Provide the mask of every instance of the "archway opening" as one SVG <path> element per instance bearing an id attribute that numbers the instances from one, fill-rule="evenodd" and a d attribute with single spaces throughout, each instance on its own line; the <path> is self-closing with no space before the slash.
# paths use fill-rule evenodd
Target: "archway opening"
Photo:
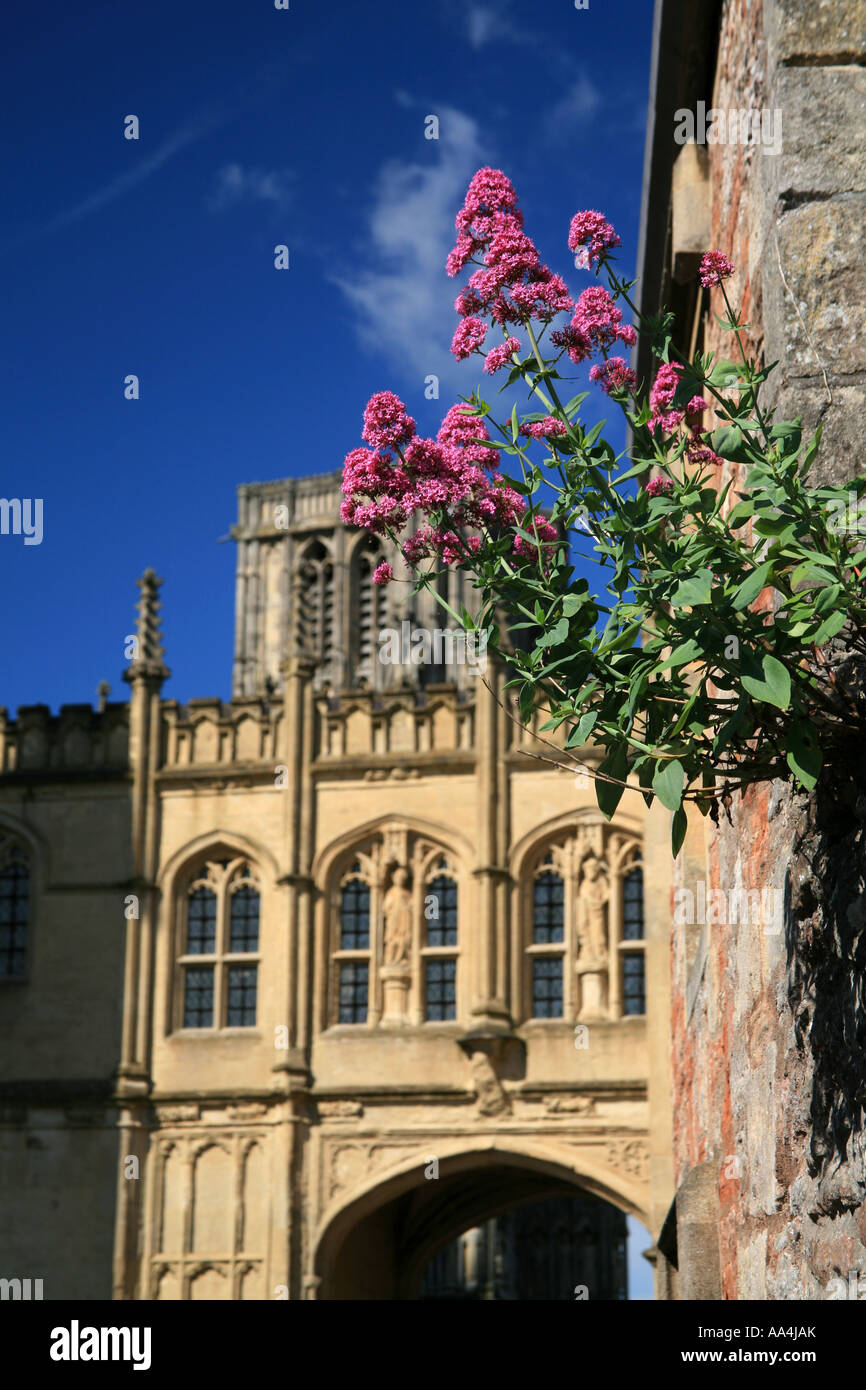
<path id="1" fill-rule="evenodd" d="M 589 1191 L 562 1168 L 492 1151 L 438 1161 L 431 1156 L 420 1166 L 365 1194 L 338 1214 L 323 1235 L 317 1256 L 320 1299 L 427 1300 L 431 1299 L 548 1300 L 624 1300 L 629 1298 L 627 1213 L 598 1193 Z"/>

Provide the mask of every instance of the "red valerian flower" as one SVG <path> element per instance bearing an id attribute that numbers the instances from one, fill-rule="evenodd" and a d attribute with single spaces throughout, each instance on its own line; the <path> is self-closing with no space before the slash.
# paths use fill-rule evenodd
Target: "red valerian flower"
<path id="1" fill-rule="evenodd" d="M 525 423 L 520 426 L 520 433 L 535 439 L 544 439 L 566 435 L 566 425 L 550 416 L 538 421 Z"/>
<path id="2" fill-rule="evenodd" d="M 709 288 L 720 284 L 722 280 L 730 277 L 735 271 L 735 267 L 728 257 L 720 251 L 716 250 L 705 253 L 702 258 L 700 268 L 700 279 L 703 287 Z"/>
<path id="3" fill-rule="evenodd" d="M 622 313 L 609 294 L 602 286 L 594 285 L 583 291 L 579 298 L 569 328 L 551 333 L 551 341 L 557 346 L 565 347 L 571 360 L 579 364 L 596 350 L 606 352 L 617 340 L 632 346 L 636 340 L 635 328 L 622 324 Z"/>
<path id="4" fill-rule="evenodd" d="M 576 253 L 578 265 L 582 268 L 588 268 L 601 259 L 609 249 L 621 245 L 621 240 L 610 223 L 599 212 L 587 210 L 578 213 L 572 218 L 568 241 L 569 249 Z"/>
<path id="5" fill-rule="evenodd" d="M 372 577 L 372 582 L 377 585 L 384 585 L 390 582 L 393 578 L 393 569 L 389 562 L 382 562 L 375 570 Z"/>
<path id="6" fill-rule="evenodd" d="M 664 363 L 659 369 L 650 392 L 649 401 L 652 412 L 648 427 L 653 434 L 658 427 L 665 433 L 669 433 L 676 429 L 683 420 L 683 411 L 672 409 L 672 403 L 678 386 L 681 369 L 677 363 Z"/>
<path id="7" fill-rule="evenodd" d="M 485 372 L 492 375 L 509 361 L 512 355 L 520 351 L 521 344 L 517 338 L 510 337 L 503 344 L 495 346 L 487 354 L 484 367 Z"/>
<path id="8" fill-rule="evenodd" d="M 362 438 L 376 449 L 385 450 L 406 443 L 416 434 L 416 424 L 406 413 L 405 405 L 393 392 L 385 391 L 374 395 L 369 401 L 364 413 L 364 424 Z"/>
<path id="9" fill-rule="evenodd" d="M 473 352 L 480 349 L 486 336 L 489 327 L 476 317 L 467 317 L 461 321 L 454 333 L 451 346 L 452 353 L 458 361 L 467 358 Z"/>
<path id="10" fill-rule="evenodd" d="M 633 393 L 637 387 L 637 377 L 635 371 L 628 366 L 622 357 L 614 356 L 601 363 L 591 367 L 589 374 L 590 380 L 598 383 L 606 394 L 610 395 L 614 392 L 628 391 Z"/>
<path id="11" fill-rule="evenodd" d="M 673 490 L 673 484 L 671 480 L 662 476 L 656 476 L 647 483 L 645 489 L 646 494 L 650 497 L 656 497 L 662 495 L 669 495 Z"/>

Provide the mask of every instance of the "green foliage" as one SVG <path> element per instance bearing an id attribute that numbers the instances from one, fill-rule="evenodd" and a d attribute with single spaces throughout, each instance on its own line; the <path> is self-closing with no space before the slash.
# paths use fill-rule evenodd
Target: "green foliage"
<path id="1" fill-rule="evenodd" d="M 526 497 L 528 507 L 519 531 L 534 555 L 517 560 L 510 537 L 485 535 L 471 566 L 488 615 L 498 603 L 513 615 L 523 641 L 507 654 L 523 720 L 544 708 L 547 730 L 566 728 L 566 750 L 591 742 L 603 753 L 595 781 L 599 807 L 609 818 L 616 811 L 629 778 L 672 813 L 672 848 L 678 854 L 686 832 L 685 802 L 693 802 L 705 814 L 750 785 L 781 777 L 811 791 L 823 766 L 843 758 L 852 738 L 863 738 L 863 717 L 820 649 L 844 630 L 848 653 L 866 656 L 866 598 L 860 568 L 866 561 L 866 477 L 837 488 L 808 486 L 807 479 L 820 444 L 820 430 L 803 446 L 801 421 L 777 421 L 759 406 L 759 388 L 771 370 L 745 358 L 737 319 L 729 307 L 724 325 L 736 334 L 741 360 L 718 360 L 702 354 L 683 366 L 677 408 L 699 393 L 712 400 L 720 427 L 689 441 L 683 430 L 666 436 L 650 433 L 648 403 L 618 399 L 632 429 L 629 456 L 617 458 L 597 426 L 585 433 L 577 414 L 586 392 L 562 405 L 556 390 L 558 356 L 547 362 L 539 351 L 516 369 L 547 413 L 563 423 L 566 433 L 543 444 L 523 443 L 519 425 L 537 412 L 496 427 L 488 405 L 475 395 L 469 402 L 503 438 L 498 447 L 518 458 L 519 474 L 505 480 Z M 567 548 L 539 541 L 534 522 L 546 518 L 603 568 L 598 594 L 575 577 Z M 644 324 L 657 359 L 676 360 L 669 313 Z M 725 462 L 734 482 L 719 488 L 719 462 L 689 461 L 688 448 L 696 442 Z M 645 486 L 650 472 L 668 482 L 655 496 Z M 612 289 L 627 299 L 623 286 L 610 274 Z M 530 460 L 530 450 L 544 449 L 543 461 Z"/>

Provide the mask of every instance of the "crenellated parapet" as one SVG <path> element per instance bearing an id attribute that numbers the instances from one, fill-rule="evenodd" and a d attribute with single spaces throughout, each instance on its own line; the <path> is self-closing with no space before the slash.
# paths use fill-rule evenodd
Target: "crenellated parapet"
<path id="1" fill-rule="evenodd" d="M 95 709 L 88 704 L 66 704 L 55 716 L 47 705 L 21 706 L 16 719 L 10 719 L 6 708 L 0 708 L 0 775 L 33 774 L 121 775 L 127 771 L 129 764 L 129 706 L 124 703 L 107 703 L 103 709 Z"/>
<path id="2" fill-rule="evenodd" d="M 410 689 L 393 693 L 362 691 L 347 692 L 330 698 L 322 696 L 317 701 L 318 720 L 316 758 L 324 764 L 337 761 L 374 759 L 390 755 L 402 759 L 420 755 L 473 755 L 475 750 L 475 718 L 476 702 L 473 693 L 446 688 L 436 692 Z"/>
<path id="3" fill-rule="evenodd" d="M 278 761 L 280 729 L 283 713 L 281 700 L 241 699 L 226 703 L 217 698 L 199 698 L 182 705 L 172 699 L 161 704 L 161 736 L 159 765 L 161 769 L 232 767 L 264 763 L 272 768 Z"/>

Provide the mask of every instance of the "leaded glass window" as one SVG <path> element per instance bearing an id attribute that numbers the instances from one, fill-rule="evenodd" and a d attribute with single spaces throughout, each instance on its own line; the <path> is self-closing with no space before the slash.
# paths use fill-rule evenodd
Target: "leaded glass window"
<path id="1" fill-rule="evenodd" d="M 564 941 L 564 883 L 560 874 L 546 870 L 536 877 L 534 885 L 533 912 L 533 944 L 558 943 Z"/>
<path id="2" fill-rule="evenodd" d="M 183 919 L 180 935 L 183 950 L 178 959 L 179 973 L 179 1014 L 175 1025 L 184 1029 L 254 1027 L 256 1023 L 260 928 L 260 892 L 253 868 L 243 860 L 219 858 L 202 865 L 188 884 L 182 905 Z"/>
<path id="3" fill-rule="evenodd" d="M 456 1020 L 456 976 L 457 962 L 453 959 L 428 959 L 425 963 L 425 983 L 426 1017 L 428 1021 Z"/>
<path id="4" fill-rule="evenodd" d="M 10 839 L 0 840 L 0 979 L 22 980 L 26 977 L 27 965 L 28 932 L 30 915 L 30 873 L 27 855 L 23 847 Z"/>
<path id="5" fill-rule="evenodd" d="M 532 963 L 532 1017 L 543 1018 L 561 1018 L 563 1014 L 563 960 L 561 956 L 535 957 Z"/>
<path id="6" fill-rule="evenodd" d="M 427 920 L 427 945 L 431 947 L 456 946 L 457 942 L 457 884 L 452 878 L 441 875 L 429 882 L 425 910 L 425 916 Z"/>
<path id="7" fill-rule="evenodd" d="M 369 990 L 369 963 L 365 961 L 342 961 L 339 967 L 339 1000 L 338 1019 L 340 1023 L 358 1024 L 367 1022 Z"/>
<path id="8" fill-rule="evenodd" d="M 627 941 L 643 940 L 644 934 L 643 873 L 641 867 L 634 867 L 625 876 L 623 882 L 623 939 Z"/>
<path id="9" fill-rule="evenodd" d="M 536 870 L 532 881 L 529 908 L 531 915 L 531 936 L 529 944 L 529 1005 L 531 1017 L 549 1019 L 562 1018 L 564 1013 L 565 949 L 565 881 L 554 862 L 554 852 L 551 848 Z"/>
<path id="10" fill-rule="evenodd" d="M 340 950 L 369 950 L 370 902 L 370 890 L 366 883 L 358 879 L 353 879 L 343 885 L 341 899 Z"/>
<path id="11" fill-rule="evenodd" d="M 622 1012 L 624 1016 L 638 1016 L 646 1013 L 646 969 L 645 965 L 643 871 L 639 862 L 633 864 L 623 876 L 622 885 L 622 941 L 620 945 L 622 993 Z"/>

